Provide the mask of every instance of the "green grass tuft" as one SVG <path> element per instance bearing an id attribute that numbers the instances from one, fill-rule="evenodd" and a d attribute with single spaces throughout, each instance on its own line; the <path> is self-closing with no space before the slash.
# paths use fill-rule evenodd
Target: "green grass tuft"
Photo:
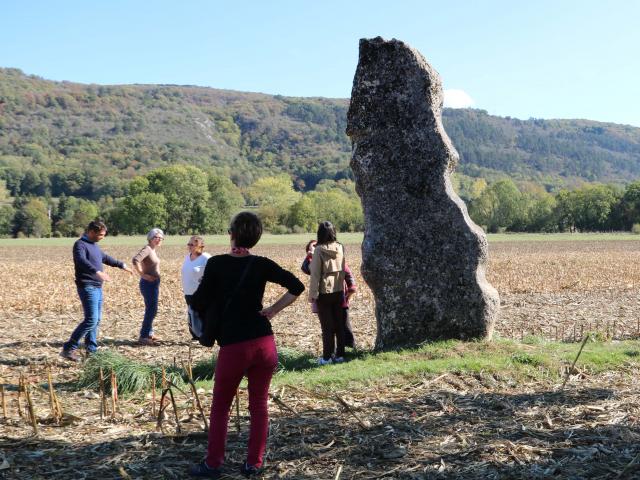
<path id="1" fill-rule="evenodd" d="M 523 365 L 540 366 L 544 363 L 538 358 L 525 352 L 519 352 L 521 353 L 516 353 L 511 356 L 511 360 L 515 363 L 518 363 Z"/>
<path id="2" fill-rule="evenodd" d="M 213 378 L 216 366 L 217 357 L 212 355 L 210 358 L 197 362 L 192 368 L 193 376 L 195 381 L 209 380 Z"/>
<path id="3" fill-rule="evenodd" d="M 306 352 L 300 352 L 292 348 L 286 347 L 280 347 L 278 350 L 278 364 L 277 371 L 278 373 L 298 371 L 314 368 L 318 366 L 313 355 Z M 192 369 L 195 382 L 196 381 L 211 380 L 214 375 L 217 358 L 213 355 L 212 357 L 201 361 L 194 365 Z"/>
<path id="4" fill-rule="evenodd" d="M 104 385 L 105 391 L 110 392 L 111 388 L 110 380 L 111 370 L 117 375 L 118 394 L 125 395 L 151 389 L 153 374 L 154 372 L 156 377 L 156 387 L 160 387 L 162 379 L 162 366 L 153 366 L 135 361 L 113 351 L 106 350 L 97 352 L 89 357 L 84 366 L 77 384 L 79 388 L 99 389 L 99 382 L 100 368 L 102 368 L 105 379 Z M 165 367 L 167 379 L 181 387 L 184 383 L 181 370 L 174 367 Z"/>
<path id="5" fill-rule="evenodd" d="M 541 345 L 545 343 L 546 343 L 546 341 L 543 337 L 532 335 L 527 335 L 523 338 L 522 343 L 526 345 Z"/>
<path id="6" fill-rule="evenodd" d="M 307 352 L 300 352 L 292 348 L 286 347 L 280 347 L 278 350 L 278 363 L 277 372 L 289 372 L 307 370 L 318 366 L 315 357 L 311 354 Z"/>

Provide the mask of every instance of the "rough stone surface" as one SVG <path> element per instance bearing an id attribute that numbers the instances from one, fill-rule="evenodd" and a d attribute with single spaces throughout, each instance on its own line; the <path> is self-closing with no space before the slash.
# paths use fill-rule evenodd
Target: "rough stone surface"
<path id="1" fill-rule="evenodd" d="M 348 118 L 347 134 L 351 137 L 353 148 L 351 164 L 365 214 L 365 234 L 362 246 L 363 263 L 362 272 L 375 297 L 378 329 L 376 347 L 382 349 L 413 345 L 429 340 L 453 338 L 466 339 L 490 337 L 499 305 L 498 293 L 485 279 L 487 241 L 483 231 L 471 221 L 463 202 L 452 189 L 450 176 L 459 158 L 441 124 L 443 95 L 440 77 L 418 51 L 397 40 L 386 41 L 379 37 L 360 41 L 359 61 L 354 80 Z"/>

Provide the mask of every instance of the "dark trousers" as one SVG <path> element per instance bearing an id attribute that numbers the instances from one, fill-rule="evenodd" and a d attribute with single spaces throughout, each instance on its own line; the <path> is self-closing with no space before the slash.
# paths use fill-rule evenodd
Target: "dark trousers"
<path id="1" fill-rule="evenodd" d="M 325 360 L 329 360 L 334 353 L 336 357 L 343 357 L 345 352 L 345 328 L 344 324 L 345 320 L 344 311 L 342 307 L 343 295 L 342 291 L 326 294 L 320 294 L 317 300 L 318 314 L 321 326 L 322 334 L 323 351 L 322 355 Z"/>
<path id="2" fill-rule="evenodd" d="M 349 309 L 343 307 L 344 317 L 344 322 L 345 342 L 345 346 L 354 349 L 356 348 L 355 340 L 351 324 L 349 318 Z"/>
<path id="3" fill-rule="evenodd" d="M 145 338 L 153 336 L 153 322 L 157 314 L 158 310 L 159 288 L 160 280 L 158 280 L 151 282 L 141 278 L 139 283 L 140 291 L 143 297 L 145 306 L 145 311 L 143 321 L 140 332 L 140 338 Z"/>

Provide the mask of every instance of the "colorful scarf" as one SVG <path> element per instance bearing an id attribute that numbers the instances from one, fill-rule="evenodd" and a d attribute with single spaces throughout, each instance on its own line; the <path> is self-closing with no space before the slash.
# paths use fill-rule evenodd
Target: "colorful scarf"
<path id="1" fill-rule="evenodd" d="M 231 248 L 231 253 L 235 255 L 243 256 L 250 255 L 250 250 L 244 247 L 235 247 L 235 246 Z"/>

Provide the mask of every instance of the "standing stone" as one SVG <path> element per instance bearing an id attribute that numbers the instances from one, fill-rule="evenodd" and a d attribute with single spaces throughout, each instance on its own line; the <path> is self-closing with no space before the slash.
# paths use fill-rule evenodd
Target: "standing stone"
<path id="1" fill-rule="evenodd" d="M 498 293 L 485 279 L 487 243 L 484 233 L 469 217 L 465 205 L 452 188 L 450 177 L 459 157 L 444 129 L 441 120 L 443 95 L 440 77 L 419 52 L 398 40 L 386 41 L 378 37 L 360 40 L 359 61 L 354 80 L 348 118 L 347 132 L 353 143 L 351 166 L 355 175 L 357 191 L 362 201 L 365 220 L 362 273 L 375 298 L 378 331 L 375 348 L 382 349 L 415 345 L 427 340 L 490 338 L 499 305 Z"/>

